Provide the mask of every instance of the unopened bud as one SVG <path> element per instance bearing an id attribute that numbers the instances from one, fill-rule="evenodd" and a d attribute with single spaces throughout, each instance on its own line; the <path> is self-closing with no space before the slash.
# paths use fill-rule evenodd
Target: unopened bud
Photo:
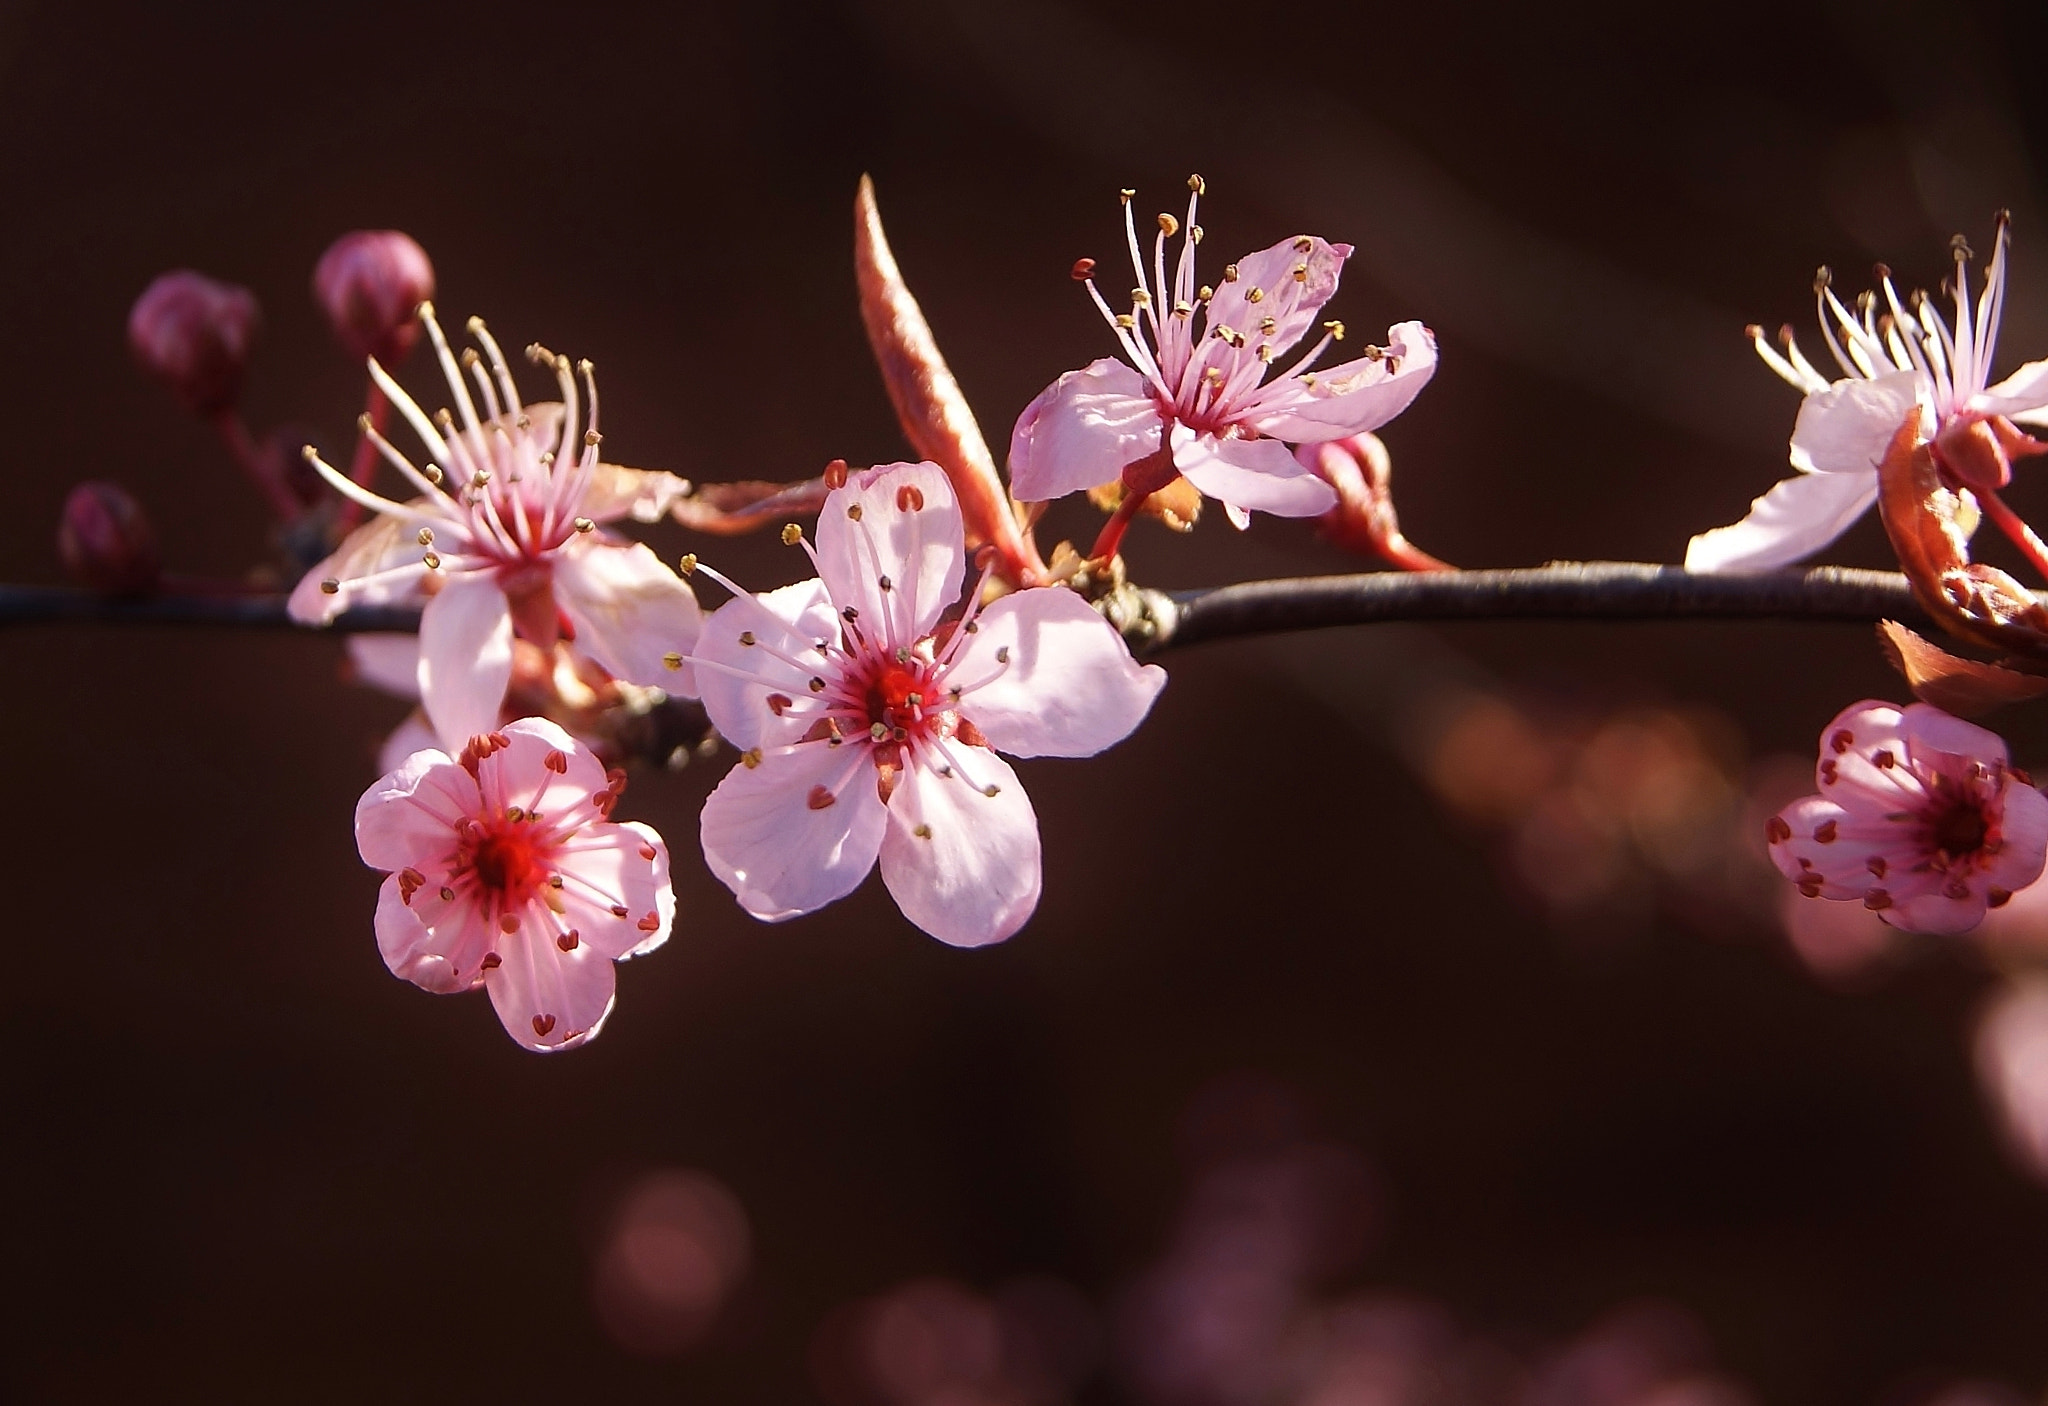
<path id="1" fill-rule="evenodd" d="M 260 319 L 259 304 L 250 291 L 189 270 L 178 270 L 161 275 L 149 285 L 131 309 L 128 326 L 129 344 L 141 368 L 167 385 L 189 409 L 200 415 L 213 415 L 236 402 Z"/>
<path id="2" fill-rule="evenodd" d="M 137 501 L 123 489 L 106 481 L 77 484 L 64 503 L 58 531 L 58 551 L 66 571 L 81 584 L 106 595 L 141 595 L 155 588 L 162 570 L 154 532 Z"/>
<path id="3" fill-rule="evenodd" d="M 343 345 L 356 357 L 373 357 L 392 365 L 406 357 L 421 334 L 415 310 L 435 294 L 434 272 L 425 250 L 407 234 L 393 230 L 351 232 L 336 240 L 321 257 L 313 273 L 313 294 Z"/>

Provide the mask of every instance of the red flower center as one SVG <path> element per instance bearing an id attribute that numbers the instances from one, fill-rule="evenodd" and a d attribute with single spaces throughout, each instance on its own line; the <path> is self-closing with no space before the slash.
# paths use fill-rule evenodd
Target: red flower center
<path id="1" fill-rule="evenodd" d="M 923 718 L 930 713 L 931 687 L 922 665 L 892 662 L 883 665 L 868 681 L 865 698 L 869 721 L 894 731 L 898 729 L 911 730 L 921 726 Z"/>
<path id="2" fill-rule="evenodd" d="M 509 816 L 473 825 L 466 833 L 464 850 L 458 857 L 458 869 L 468 869 L 481 891 L 496 897 L 502 906 L 515 907 L 530 899 L 548 877 L 549 868 L 535 825 L 523 816 L 516 819 Z"/>
<path id="3" fill-rule="evenodd" d="M 1931 818 L 1928 831 L 1930 841 L 1936 849 L 1954 858 L 1973 856 L 1984 847 L 1990 832 L 1990 825 L 1982 802 L 1976 798 L 1967 796 L 1958 798 Z"/>

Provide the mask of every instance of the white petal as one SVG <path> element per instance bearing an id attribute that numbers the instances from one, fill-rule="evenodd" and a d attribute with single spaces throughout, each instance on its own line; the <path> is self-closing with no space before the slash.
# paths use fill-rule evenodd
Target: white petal
<path id="1" fill-rule="evenodd" d="M 616 677 L 639 685 L 661 687 L 686 696 L 694 692 L 687 664 L 681 671 L 667 669 L 665 656 L 689 653 L 697 641 L 704 616 L 690 587 L 643 543 L 622 544 L 586 539 L 584 546 L 572 546 L 555 559 L 554 598 L 575 629 L 575 645 Z"/>
<path id="2" fill-rule="evenodd" d="M 1129 734 L 1146 715 L 1167 677 L 1160 667 L 1136 663 L 1116 629 L 1072 590 L 1050 587 L 1023 590 L 1001 598 L 979 614 L 976 630 L 949 673 L 947 683 L 964 687 L 959 709 L 999 752 L 1020 756 L 1088 756 L 1104 750 Z"/>
<path id="3" fill-rule="evenodd" d="M 697 686 L 707 714 L 722 736 L 740 750 L 796 742 L 816 716 L 809 679 L 831 676 L 837 665 L 815 649 L 819 641 L 837 641 L 840 623 L 821 579 L 814 578 L 773 591 L 735 597 L 706 619 L 693 657 L 721 666 L 695 669 Z M 781 716 L 769 707 L 770 696 L 778 693 L 792 702 Z M 779 655 L 807 662 L 817 672 L 807 673 Z M 741 678 L 725 670 L 738 670 L 755 677 Z M 748 635 L 756 641 L 751 646 L 740 641 Z"/>
<path id="4" fill-rule="evenodd" d="M 1684 569 L 1702 573 L 1735 573 L 1768 571 L 1787 565 L 1825 547 L 1856 521 L 1876 501 L 1879 485 L 1876 473 L 1804 473 L 1782 481 L 1754 502 L 1743 521 L 1695 536 L 1689 543 Z"/>
<path id="5" fill-rule="evenodd" d="M 1858 473 L 1874 471 L 1917 398 L 1920 384 L 1917 373 L 1905 370 L 1873 380 L 1845 379 L 1807 396 L 1801 404 L 1790 443 L 1790 460 L 1795 468 L 1815 473 Z"/>
<path id="6" fill-rule="evenodd" d="M 531 929 L 501 940 L 501 963 L 486 974 L 484 982 L 506 1031 L 523 1047 L 542 1053 L 571 1049 L 598 1035 L 615 1000 L 616 978 L 613 960 L 586 942 L 566 953 L 544 933 Z"/>
<path id="7" fill-rule="evenodd" d="M 310 570 L 298 581 L 288 601 L 288 614 L 302 624 L 324 624 L 345 609 L 358 605 L 373 606 L 413 602 L 421 599 L 421 583 L 424 576 L 423 550 L 416 541 L 417 522 L 381 515 L 353 530 L 332 554 Z M 321 588 L 327 581 L 337 582 L 339 589 L 331 594 Z M 420 569 L 401 573 L 397 569 L 412 564 Z M 358 585 L 364 578 L 372 578 L 370 584 Z"/>
<path id="8" fill-rule="evenodd" d="M 417 634 L 357 633 L 347 637 L 346 647 L 358 681 L 398 697 L 417 701 L 419 697 L 418 673 L 419 641 Z"/>
<path id="9" fill-rule="evenodd" d="M 855 607 L 869 638 L 881 637 L 888 646 L 907 646 L 929 632 L 941 614 L 960 594 L 965 564 L 962 519 L 948 479 L 938 467 L 927 463 L 887 465 L 853 474 L 846 485 L 831 492 L 819 514 L 816 547 L 820 573 L 836 605 Z"/>
<path id="10" fill-rule="evenodd" d="M 1009 467 L 1013 491 L 1022 502 L 1046 501 L 1115 481 L 1127 465 L 1158 451 L 1163 423 L 1147 379 L 1118 359 L 1105 357 L 1082 369 L 1064 373 L 1029 404 L 1014 426 L 1009 453 Z"/>
<path id="11" fill-rule="evenodd" d="M 354 828 L 360 856 L 368 866 L 391 873 L 413 866 L 425 872 L 440 865 L 456 849 L 456 823 L 460 817 L 474 814 L 481 803 L 475 781 L 450 756 L 436 749 L 414 752 L 365 791 L 356 806 Z"/>
<path id="12" fill-rule="evenodd" d="M 1969 408 L 1992 414 L 2003 414 L 2022 423 L 2048 426 L 2048 359 L 2025 364 L 2009 377 L 1972 399 Z"/>
<path id="13" fill-rule="evenodd" d="M 732 890 L 744 910 L 765 921 L 779 921 L 818 909 L 855 889 L 874 865 L 888 814 L 877 792 L 875 773 L 863 743 L 833 747 L 821 741 L 765 758 L 758 767 L 735 766 L 708 799 L 703 809 L 701 833 L 707 866 Z M 832 804 L 814 807 L 811 800 L 818 786 L 837 793 Z"/>
<path id="14" fill-rule="evenodd" d="M 513 662 L 513 629 L 506 597 L 491 576 L 451 577 L 426 605 L 421 618 L 419 680 L 424 707 L 446 749 L 454 755 L 475 735 L 492 732 L 497 726 Z"/>
<path id="15" fill-rule="evenodd" d="M 906 767 L 888 806 L 888 831 L 881 841 L 880 862 L 884 881 L 906 918 L 928 933 L 951 946 L 974 947 L 1003 940 L 1020 928 L 1036 907 L 1041 887 L 1041 846 L 1036 817 L 1026 794 L 1006 762 L 983 748 L 957 748 L 972 771 L 972 782 L 961 770 L 945 777 L 919 763 Z M 994 797 L 975 789 L 976 785 L 996 787 Z"/>
<path id="16" fill-rule="evenodd" d="M 1176 425 L 1172 433 L 1174 465 L 1203 494 L 1240 509 L 1254 509 L 1285 517 L 1318 516 L 1336 505 L 1336 494 L 1328 484 L 1302 467 L 1283 443 L 1275 439 L 1217 438 L 1196 433 L 1184 425 Z"/>

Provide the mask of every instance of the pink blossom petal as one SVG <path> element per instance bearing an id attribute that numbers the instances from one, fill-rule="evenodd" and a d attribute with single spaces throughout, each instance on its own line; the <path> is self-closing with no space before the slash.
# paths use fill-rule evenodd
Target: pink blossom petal
<path id="1" fill-rule="evenodd" d="M 691 588 L 643 543 L 628 544 L 588 539 L 561 552 L 554 564 L 555 598 L 575 629 L 575 645 L 616 677 L 642 686 L 658 686 L 687 697 L 693 693 L 690 671 L 667 669 L 666 656 L 688 653 L 697 640 L 703 616 Z"/>
<path id="2" fill-rule="evenodd" d="M 816 548 L 820 573 L 837 607 L 855 607 L 868 634 L 880 633 L 891 647 L 910 644 L 927 632 L 960 595 L 965 567 L 962 519 L 948 479 L 934 464 L 892 464 L 857 473 L 829 495 L 818 519 Z"/>
<path id="3" fill-rule="evenodd" d="M 417 634 L 357 633 L 347 636 L 346 649 L 358 681 L 397 697 L 417 701 L 420 697 L 418 680 L 419 640 Z"/>
<path id="4" fill-rule="evenodd" d="M 1149 381 L 1118 358 L 1102 358 L 1081 369 L 1064 373 L 1027 406 L 1013 429 L 1008 461 L 1013 491 L 1022 502 L 1046 501 L 1118 480 L 1125 466 L 1158 451 L 1163 424 Z"/>
<path id="5" fill-rule="evenodd" d="M 1950 896 L 1938 888 L 1912 897 L 1899 899 L 1878 914 L 1885 923 L 1904 931 L 1933 936 L 1955 936 L 1971 931 L 1982 922 L 1987 911 L 1987 897 L 1981 884 L 1972 884 L 1961 897 Z"/>
<path id="6" fill-rule="evenodd" d="M 874 865 L 888 819 L 864 745 L 831 746 L 821 740 L 766 757 L 758 766 L 736 765 L 705 802 L 701 831 L 707 866 L 731 889 L 745 911 L 765 921 L 781 921 L 819 908 L 854 890 Z M 829 794 L 831 804 L 817 804 Z"/>
<path id="7" fill-rule="evenodd" d="M 418 523 L 402 518 L 381 516 L 355 529 L 332 554 L 301 577 L 288 600 L 288 614 L 302 624 L 324 624 L 345 609 L 358 605 L 377 606 L 419 600 L 425 569 L 416 536 Z M 322 588 L 329 581 L 340 587 L 331 594 Z M 387 574 L 409 565 L 418 569 L 400 574 Z"/>
<path id="8" fill-rule="evenodd" d="M 412 754 L 425 750 L 439 750 L 441 742 L 422 711 L 416 708 L 390 733 L 379 748 L 378 765 L 382 773 L 397 770 Z"/>
<path id="9" fill-rule="evenodd" d="M 1277 358 L 1302 339 L 1311 328 L 1316 314 L 1337 291 L 1343 263 L 1353 251 L 1350 245 L 1333 245 L 1318 237 L 1301 235 L 1284 240 L 1237 260 L 1235 280 L 1227 277 L 1217 285 L 1206 312 L 1207 327 L 1228 326 L 1254 344 L 1261 342 L 1271 345 Z M 1261 332 L 1262 325 L 1269 317 L 1274 324 L 1271 331 Z"/>
<path id="10" fill-rule="evenodd" d="M 2039 426 L 2048 425 L 2048 360 L 2029 362 L 2004 380 L 1971 400 L 1969 409 L 1990 414 L 2003 414 L 2019 422 Z"/>
<path id="11" fill-rule="evenodd" d="M 706 619 L 693 654 L 717 666 L 695 670 L 701 700 L 713 723 L 728 741 L 741 750 L 797 742 L 815 718 L 809 681 L 819 676 L 788 661 L 798 659 L 822 670 L 828 660 L 815 647 L 822 641 L 838 642 L 841 624 L 821 579 L 812 579 L 758 595 L 738 595 Z M 736 670 L 753 677 L 741 678 L 728 670 Z M 742 642 L 747 635 L 756 641 L 750 645 Z"/>
<path id="12" fill-rule="evenodd" d="M 564 846 L 557 861 L 565 882 L 552 901 L 561 905 L 557 925 L 536 914 L 551 931 L 568 929 L 606 958 L 622 959 L 652 951 L 667 941 L 675 910 L 667 851 L 658 834 L 643 824 L 620 824 L 598 827 Z"/>
<path id="13" fill-rule="evenodd" d="M 1904 370 L 1872 380 L 1846 379 L 1807 396 L 1800 406 L 1791 441 L 1790 460 L 1795 469 L 1820 474 L 1872 474 L 1918 396 L 1917 373 Z"/>
<path id="14" fill-rule="evenodd" d="M 1404 411 L 1433 375 L 1439 358 L 1433 333 L 1420 322 L 1412 321 L 1389 327 L 1385 353 L 1269 384 L 1252 395 L 1244 411 L 1245 421 L 1264 434 L 1294 443 L 1318 443 L 1378 429 Z"/>
<path id="15" fill-rule="evenodd" d="M 513 662 L 513 628 L 506 597 L 491 576 L 451 576 L 426 604 L 421 618 L 419 684 L 427 715 L 450 752 L 458 752 L 470 737 L 491 732 L 498 724 Z"/>
<path id="16" fill-rule="evenodd" d="M 1918 758 L 1939 754 L 1975 761 L 2005 763 L 2010 759 L 2005 742 L 1998 734 L 1929 704 L 1915 702 L 1898 711 L 1898 732 L 1912 756 Z M 1886 703 L 1861 704 L 1861 713 L 1844 713 L 1837 724 L 1844 727 L 1882 727 L 1885 711 L 1894 707 Z"/>
<path id="17" fill-rule="evenodd" d="M 1685 570 L 1702 573 L 1736 573 L 1768 571 L 1791 564 L 1823 548 L 1849 528 L 1876 500 L 1879 484 L 1875 472 L 1848 473 L 1818 472 L 1798 474 L 1781 482 L 1752 503 L 1750 512 L 1741 522 L 1692 537 L 1685 560 Z"/>
<path id="18" fill-rule="evenodd" d="M 500 964 L 487 973 L 484 981 L 503 1026 L 516 1042 L 535 1052 L 553 1052 L 573 1048 L 596 1036 L 612 1008 L 616 987 L 614 962 L 586 942 L 567 952 L 551 941 L 528 941 L 508 945 Z"/>
<path id="19" fill-rule="evenodd" d="M 2012 894 L 2037 883 L 2048 864 L 2048 798 L 2036 789 L 2013 778 L 2008 781 L 2003 797 L 2001 832 L 2003 848 L 1982 871 L 1986 883 Z"/>
<path id="20" fill-rule="evenodd" d="M 1159 667 L 1138 664 L 1115 629 L 1077 594 L 1061 587 L 1018 591 L 996 601 L 977 616 L 977 628 L 948 677 L 964 685 L 959 707 L 997 751 L 1016 756 L 1089 756 L 1123 739 L 1142 721 L 1167 678 Z"/>
<path id="21" fill-rule="evenodd" d="M 641 523 L 656 523 L 666 516 L 674 502 L 690 493 L 693 485 L 687 480 L 665 471 L 641 470 L 599 462 L 593 469 L 578 503 L 582 514 L 601 524 L 629 517 Z"/>
<path id="22" fill-rule="evenodd" d="M 357 802 L 354 827 L 360 857 L 370 867 L 392 873 L 425 862 L 435 863 L 454 850 L 454 829 L 460 818 L 473 812 L 479 802 L 475 783 L 464 770 L 441 751 L 420 751 L 406 758 L 402 764 L 373 784 Z"/>
<path id="23" fill-rule="evenodd" d="M 906 918 L 950 946 L 973 947 L 1003 940 L 1020 928 L 1036 907 L 1041 885 L 1041 848 L 1036 816 L 1012 769 L 991 751 L 957 747 L 961 766 L 948 778 L 920 763 L 905 768 L 888 805 L 888 828 L 879 845 L 883 880 Z M 997 794 L 990 796 L 975 787 L 994 787 Z"/>
<path id="24" fill-rule="evenodd" d="M 374 925 L 380 954 L 392 974 L 434 994 L 451 994 L 471 989 L 485 978 L 482 960 L 489 947 L 490 935 L 483 916 L 471 908 L 439 905 L 444 919 L 431 928 L 414 906 L 405 903 L 398 875 L 389 875 L 380 889 Z M 414 895 L 414 904 L 423 906 L 433 895 L 431 890 L 423 889 Z"/>
<path id="25" fill-rule="evenodd" d="M 565 816 L 606 786 L 610 780 L 599 758 L 558 724 L 546 718 L 527 717 L 494 729 L 505 744 L 493 776 L 535 778 L 539 781 L 499 795 L 488 784 L 484 788 L 485 802 L 494 810 L 516 805 L 529 812 L 550 816 Z"/>
<path id="26" fill-rule="evenodd" d="M 1301 466 L 1283 443 L 1275 439 L 1216 438 L 1177 424 L 1172 431 L 1173 459 L 1180 472 L 1205 495 L 1243 509 L 1263 511 L 1285 517 L 1317 516 L 1336 505 L 1336 494 L 1328 484 Z"/>

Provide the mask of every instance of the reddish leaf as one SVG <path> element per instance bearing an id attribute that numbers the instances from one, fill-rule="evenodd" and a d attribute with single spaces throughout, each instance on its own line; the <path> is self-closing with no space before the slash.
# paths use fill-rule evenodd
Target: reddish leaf
<path id="1" fill-rule="evenodd" d="M 1897 622 L 1883 621 L 1878 626 L 1880 643 L 1889 661 L 1907 680 L 1916 698 L 1960 717 L 1975 717 L 2010 703 L 2034 699 L 2048 693 L 2048 678 L 2022 673 L 2002 665 L 1969 660 L 1952 655 Z"/>

